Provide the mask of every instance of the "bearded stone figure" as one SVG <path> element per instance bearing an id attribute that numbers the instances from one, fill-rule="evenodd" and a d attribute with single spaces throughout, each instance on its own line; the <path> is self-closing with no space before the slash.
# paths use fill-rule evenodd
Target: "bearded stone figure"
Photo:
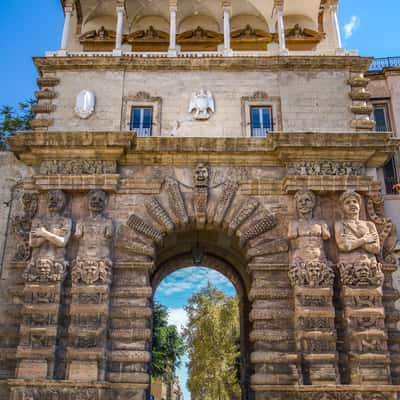
<path id="1" fill-rule="evenodd" d="M 289 275 L 293 285 L 304 286 L 319 287 L 333 284 L 333 270 L 328 266 L 324 249 L 324 241 L 328 240 L 331 236 L 328 226 L 325 221 L 319 220 L 314 218 L 313 213 L 316 203 L 316 198 L 314 193 L 309 190 L 300 190 L 295 195 L 296 208 L 298 215 L 298 219 L 290 222 L 288 229 L 288 236 L 291 246 L 291 254 L 290 259 L 291 267 Z"/>
<path id="2" fill-rule="evenodd" d="M 341 274 L 341 279 L 343 284 L 350 286 L 381 285 L 383 282 L 383 274 L 381 269 L 381 265 L 377 262 L 376 256 L 380 254 L 380 239 L 375 224 L 370 221 L 365 221 L 360 219 L 360 212 L 362 201 L 361 196 L 357 193 L 353 191 L 347 191 L 340 196 L 340 201 L 342 208 L 344 217 L 342 220 L 335 223 L 335 236 L 339 252 L 339 256 L 338 263 Z"/>
<path id="3" fill-rule="evenodd" d="M 60 281 L 65 273 L 67 263 L 65 259 L 65 249 L 71 236 L 72 226 L 72 220 L 61 215 L 66 205 L 66 196 L 64 192 L 60 190 L 50 190 L 48 193 L 48 215 L 33 220 L 29 240 L 29 244 L 32 249 L 32 255 L 31 260 L 25 272 L 25 277 L 27 281 L 31 281 L 49 282 Z"/>
<path id="4" fill-rule="evenodd" d="M 75 283 L 93 284 L 99 282 L 103 284 L 108 284 L 111 272 L 110 270 L 112 265 L 111 254 L 111 249 L 113 234 L 113 221 L 103 215 L 106 205 L 107 196 L 105 192 L 101 190 L 91 190 L 88 195 L 88 207 L 90 215 L 88 217 L 78 221 L 76 228 L 75 237 L 79 239 L 79 243 L 77 257 L 73 264 L 72 275 L 72 281 Z"/>

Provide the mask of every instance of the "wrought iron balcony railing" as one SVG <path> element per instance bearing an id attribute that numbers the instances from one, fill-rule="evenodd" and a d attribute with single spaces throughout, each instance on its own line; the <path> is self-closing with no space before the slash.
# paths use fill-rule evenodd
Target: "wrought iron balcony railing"
<path id="1" fill-rule="evenodd" d="M 369 71 L 373 72 L 376 71 L 380 71 L 384 69 L 385 68 L 393 68 L 400 67 L 400 57 L 386 57 L 384 58 L 375 58 L 372 63 L 369 69 Z"/>

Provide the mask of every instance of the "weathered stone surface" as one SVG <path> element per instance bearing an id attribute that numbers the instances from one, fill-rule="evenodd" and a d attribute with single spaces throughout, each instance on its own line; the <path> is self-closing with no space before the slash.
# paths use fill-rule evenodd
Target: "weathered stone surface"
<path id="1" fill-rule="evenodd" d="M 34 131 L 18 133 L 9 139 L 10 149 L 26 166 L 17 187 L 17 196 L 0 196 L 11 208 L 0 214 L 2 231 L 9 229 L 8 218 L 15 233 L 4 245 L 0 286 L 0 399 L 9 400 L 144 400 L 150 382 L 152 300 L 156 287 L 169 272 L 196 263 L 215 268 L 233 281 L 241 301 L 241 349 L 243 398 L 262 400 L 396 400 L 399 390 L 393 384 L 400 369 L 396 280 L 392 282 L 396 244 L 395 218 L 386 217 L 379 193 L 378 171 L 398 148 L 399 140 L 386 133 L 366 132 L 372 128 L 369 86 L 364 74 L 371 60 L 350 55 L 328 56 L 218 56 L 191 54 L 169 57 L 135 51 L 128 54 L 67 54 L 34 59 L 40 72 Z M 187 112 L 191 94 L 199 91 L 199 84 L 213 93 L 215 107 L 207 120 L 198 121 Z M 272 107 L 272 131 L 264 137 L 250 137 L 251 106 Z M 136 106 L 153 108 L 152 137 L 140 137 L 130 131 L 131 109 Z M 96 94 L 96 111 L 87 119 L 79 119 L 74 112 L 75 96 L 85 88 Z M 55 189 L 68 191 L 68 205 L 59 213 L 46 212 L 43 199 Z M 321 43 L 316 54 L 325 54 L 331 44 L 331 25 L 327 7 L 321 1 Z M 72 21 L 86 34 L 87 23 L 96 24 L 96 18 L 84 19 L 82 1 L 75 1 Z M 288 30 L 288 46 L 299 34 L 304 40 L 305 28 Z M 23 191 L 27 196 L 22 208 L 14 200 Z M 0 168 L 0 181 L 16 175 Z M 70 39 L 78 50 L 81 45 L 72 28 Z M 346 198 L 357 199 L 356 204 L 340 209 Z M 278 35 L 267 33 L 275 46 Z M 360 193 L 342 196 L 348 189 Z M 18 249 L 18 261 L 10 261 Z M 276 7 L 284 6 L 282 1 L 274 1 Z"/>

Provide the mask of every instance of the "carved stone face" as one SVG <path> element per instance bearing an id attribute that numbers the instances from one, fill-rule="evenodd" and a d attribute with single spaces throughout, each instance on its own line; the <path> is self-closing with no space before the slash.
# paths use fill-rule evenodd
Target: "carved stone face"
<path id="1" fill-rule="evenodd" d="M 94 190 L 90 192 L 89 191 L 88 200 L 88 204 L 89 210 L 94 212 L 96 213 L 100 213 L 104 211 L 106 204 L 106 194 L 104 191 L 100 190 Z"/>
<path id="2" fill-rule="evenodd" d="M 357 280 L 359 284 L 364 284 L 368 285 L 370 282 L 370 262 L 367 260 L 358 263 L 354 265 L 354 273 Z"/>
<path id="3" fill-rule="evenodd" d="M 209 170 L 207 165 L 202 163 L 197 165 L 194 176 L 194 182 L 196 187 L 203 187 L 208 186 L 209 180 Z"/>
<path id="4" fill-rule="evenodd" d="M 307 273 L 310 287 L 311 286 L 318 286 L 319 283 L 321 278 L 322 270 L 322 265 L 319 263 L 311 263 L 307 265 Z"/>
<path id="5" fill-rule="evenodd" d="M 95 283 L 99 278 L 99 272 L 98 263 L 96 262 L 92 262 L 88 261 L 84 263 L 83 263 L 82 267 L 81 276 L 82 281 L 89 284 Z"/>
<path id="6" fill-rule="evenodd" d="M 64 209 L 66 201 L 66 198 L 64 192 L 60 190 L 50 190 L 48 193 L 48 207 L 49 211 L 54 212 L 60 212 Z"/>
<path id="7" fill-rule="evenodd" d="M 343 210 L 346 217 L 358 217 L 360 212 L 360 204 L 359 200 L 357 196 L 351 196 L 351 195 L 344 198 L 342 205 Z"/>
<path id="8" fill-rule="evenodd" d="M 52 270 L 52 263 L 50 260 L 40 259 L 36 262 L 36 271 L 37 269 L 38 279 L 41 281 L 47 281 L 49 278 L 51 274 Z"/>
<path id="9" fill-rule="evenodd" d="M 300 215 L 304 215 L 312 213 L 313 210 L 315 206 L 315 197 L 312 192 L 308 191 L 304 191 L 304 192 L 297 193 L 296 198 L 296 208 Z"/>

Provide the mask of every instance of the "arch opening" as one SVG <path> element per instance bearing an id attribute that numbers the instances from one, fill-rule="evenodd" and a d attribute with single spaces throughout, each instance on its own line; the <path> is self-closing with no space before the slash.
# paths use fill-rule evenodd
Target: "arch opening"
<path id="1" fill-rule="evenodd" d="M 194 231 L 175 233 L 165 238 L 163 247 L 158 249 L 155 267 L 150 279 L 153 293 L 153 306 L 161 300 L 168 298 L 167 304 L 163 304 L 174 308 L 173 303 L 178 304 L 180 309 L 191 295 L 206 287 L 208 282 L 218 290 L 222 290 L 229 298 L 233 295 L 237 296 L 238 306 L 240 357 L 240 364 L 238 378 L 240 389 L 240 399 L 247 399 L 249 394 L 250 368 L 250 345 L 249 338 L 250 324 L 249 320 L 250 306 L 248 295 L 250 288 L 250 279 L 247 272 L 246 261 L 239 249 L 238 243 L 233 239 L 215 231 Z M 186 291 L 182 295 L 179 291 L 178 284 Z M 176 310 L 174 310 L 171 320 L 175 322 Z M 159 294 L 164 292 L 164 296 Z"/>

